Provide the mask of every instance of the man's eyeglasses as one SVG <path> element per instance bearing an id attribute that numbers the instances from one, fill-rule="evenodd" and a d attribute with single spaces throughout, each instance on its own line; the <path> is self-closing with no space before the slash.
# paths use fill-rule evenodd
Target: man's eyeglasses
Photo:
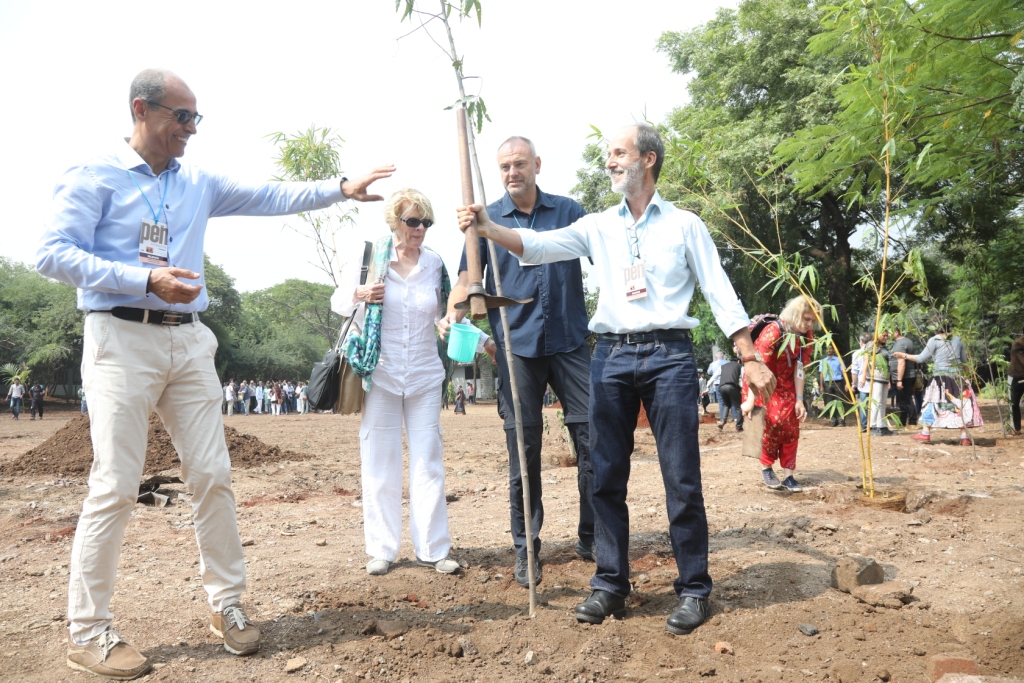
<path id="1" fill-rule="evenodd" d="M 177 122 L 182 125 L 186 125 L 190 121 L 194 121 L 195 125 L 199 124 L 203 118 L 203 116 L 197 113 L 193 113 L 183 109 L 173 109 L 157 102 L 149 101 L 145 101 L 149 105 L 159 107 L 171 111 L 174 115 Z"/>
<path id="2" fill-rule="evenodd" d="M 636 259 L 641 259 L 638 231 L 637 233 L 636 224 L 634 221 L 634 225 L 626 227 L 627 235 L 627 240 L 632 256 Z"/>
<path id="3" fill-rule="evenodd" d="M 422 225 L 425 229 L 429 228 L 433 225 L 433 221 L 429 219 L 409 218 L 408 219 L 400 218 L 400 220 L 411 228 L 416 228 Z"/>

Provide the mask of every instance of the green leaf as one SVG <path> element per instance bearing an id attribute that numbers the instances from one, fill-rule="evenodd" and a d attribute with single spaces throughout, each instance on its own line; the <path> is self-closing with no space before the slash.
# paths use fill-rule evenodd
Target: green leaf
<path id="1" fill-rule="evenodd" d="M 915 163 L 915 169 L 919 170 L 924 159 L 928 152 L 932 147 L 932 143 L 928 142 L 924 147 L 918 156 Z"/>

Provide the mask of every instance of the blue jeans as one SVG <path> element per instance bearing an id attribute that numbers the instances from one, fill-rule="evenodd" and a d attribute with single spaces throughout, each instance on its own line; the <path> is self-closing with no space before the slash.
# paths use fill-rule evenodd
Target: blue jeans
<path id="1" fill-rule="evenodd" d="M 865 431 L 867 428 L 867 412 L 861 406 L 858 410 L 860 421 L 860 425 L 861 431 Z M 858 401 L 864 405 L 866 405 L 865 401 L 869 398 L 869 394 L 858 390 Z"/>
<path id="2" fill-rule="evenodd" d="M 16 420 L 19 416 L 22 402 L 22 398 L 18 397 L 19 398 L 12 397 L 10 400 L 10 408 L 13 416 Z"/>
<path id="3" fill-rule="evenodd" d="M 642 400 L 655 437 L 666 496 L 670 538 L 679 576 L 674 583 L 676 595 L 708 598 L 713 584 L 708 571 L 708 530 L 702 488 L 698 443 L 697 370 L 689 339 L 636 344 L 598 340 L 591 364 L 590 446 L 594 480 L 593 502 L 594 506 L 597 568 L 590 587 L 625 597 L 630 593 L 628 552 L 629 538 L 629 514 L 626 498 L 636 424 Z"/>

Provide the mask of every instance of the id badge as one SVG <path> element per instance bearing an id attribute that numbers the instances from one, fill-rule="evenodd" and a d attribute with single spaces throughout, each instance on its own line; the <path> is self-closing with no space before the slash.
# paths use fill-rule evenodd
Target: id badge
<path id="1" fill-rule="evenodd" d="M 163 267 L 169 266 L 168 249 L 168 229 L 165 223 L 143 220 L 141 226 L 139 248 L 139 255 L 141 263 Z"/>
<path id="2" fill-rule="evenodd" d="M 798 367 L 796 371 L 796 376 L 799 380 L 804 378 L 804 369 L 802 365 L 798 365 Z"/>
<path id="3" fill-rule="evenodd" d="M 647 297 L 647 291 L 645 275 L 645 267 L 643 261 L 637 259 L 631 266 L 624 268 L 624 291 L 627 302 L 641 299 Z"/>

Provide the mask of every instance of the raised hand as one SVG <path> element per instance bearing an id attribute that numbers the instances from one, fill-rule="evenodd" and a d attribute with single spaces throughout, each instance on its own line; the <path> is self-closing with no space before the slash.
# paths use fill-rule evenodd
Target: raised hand
<path id="1" fill-rule="evenodd" d="M 395 165 L 384 165 L 376 168 L 365 176 L 352 180 L 346 180 L 341 183 L 342 194 L 347 198 L 362 202 L 383 201 L 382 195 L 371 195 L 367 194 L 368 188 L 374 181 L 390 177 L 395 171 Z"/>

